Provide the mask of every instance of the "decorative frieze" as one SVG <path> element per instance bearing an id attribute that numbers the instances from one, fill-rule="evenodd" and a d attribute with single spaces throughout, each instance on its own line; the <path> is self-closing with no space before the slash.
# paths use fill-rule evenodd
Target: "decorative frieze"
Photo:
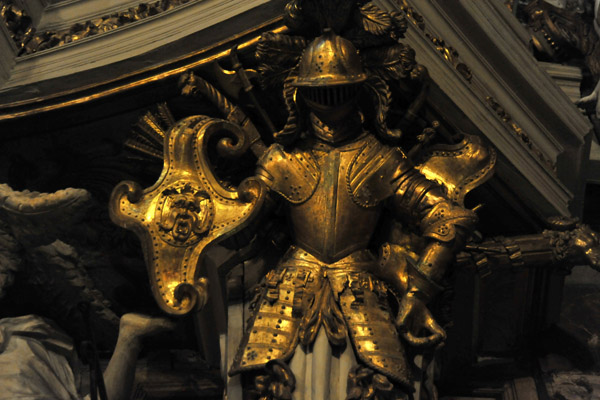
<path id="1" fill-rule="evenodd" d="M 42 31 L 36 32 L 30 17 L 10 0 L 2 0 L 0 12 L 19 50 L 19 56 L 26 55 L 57 47 L 89 37 L 105 33 L 135 22 L 166 12 L 190 2 L 195 0 L 164 0 L 142 3 L 135 7 L 100 17 L 76 23 L 66 29 Z"/>

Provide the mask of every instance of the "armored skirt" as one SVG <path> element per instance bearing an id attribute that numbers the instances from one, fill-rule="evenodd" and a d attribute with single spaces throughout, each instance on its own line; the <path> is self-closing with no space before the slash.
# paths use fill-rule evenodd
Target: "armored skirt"
<path id="1" fill-rule="evenodd" d="M 350 391 L 375 385 L 383 390 L 411 392 L 412 387 L 404 349 L 394 324 L 394 317 L 389 301 L 391 294 L 386 285 L 368 272 L 377 262 L 368 250 L 357 251 L 332 264 L 325 264 L 303 249 L 293 246 L 276 268 L 267 274 L 262 289 L 251 306 L 252 314 L 245 334 L 230 371 L 231 375 L 243 372 L 256 373 L 255 388 L 260 398 L 290 398 L 284 395 L 289 391 L 294 399 L 316 398 L 331 399 L 345 399 Z"/>

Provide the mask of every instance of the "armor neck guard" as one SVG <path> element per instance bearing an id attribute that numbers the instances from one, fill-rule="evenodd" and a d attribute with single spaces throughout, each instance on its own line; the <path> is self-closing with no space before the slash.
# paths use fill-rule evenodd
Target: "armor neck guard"
<path id="1" fill-rule="evenodd" d="M 355 137 L 348 138 L 348 139 L 334 144 L 324 141 L 316 137 L 311 137 L 310 135 L 304 140 L 303 145 L 306 148 L 317 153 L 322 152 L 327 153 L 333 150 L 337 150 L 341 152 L 354 150 L 363 146 L 371 135 L 367 131 L 362 131 L 362 133 Z"/>
<path id="2" fill-rule="evenodd" d="M 359 114 L 354 114 L 350 117 L 342 120 L 337 123 L 327 123 L 321 120 L 316 114 L 311 112 L 309 119 L 312 132 L 317 138 L 327 143 L 334 145 L 345 143 L 354 138 L 358 137 L 362 131 L 362 126 L 360 116 Z"/>

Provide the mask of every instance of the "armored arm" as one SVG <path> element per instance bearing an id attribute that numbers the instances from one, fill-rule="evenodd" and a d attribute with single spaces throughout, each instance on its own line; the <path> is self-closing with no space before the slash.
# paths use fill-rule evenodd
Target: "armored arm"
<path id="1" fill-rule="evenodd" d="M 482 151 L 477 152 L 474 156 L 463 151 L 458 152 L 464 159 L 446 156 L 446 154 L 453 154 L 464 147 L 478 148 L 472 139 L 443 152 L 444 158 L 440 160 L 434 155 L 430 157 L 431 163 L 422 164 L 426 171 L 451 170 L 452 162 L 461 166 L 456 173 L 446 180 L 456 188 L 452 192 L 454 201 L 450 200 L 446 189 L 435 182 L 426 178 L 426 173 L 418 170 L 407 158 L 400 148 L 386 146 L 373 139 L 358 153 L 348 171 L 348 185 L 355 202 L 364 207 L 373 207 L 380 201 L 386 199 L 388 207 L 401 219 L 406 219 L 420 230 L 420 234 L 428 242 L 420 252 L 420 260 L 409 274 L 409 281 L 407 285 L 403 266 L 404 262 L 390 255 L 387 262 L 381 265 L 377 274 L 402 294 L 408 290 L 427 302 L 439 291 L 437 282 L 443 274 L 447 265 L 473 229 L 477 218 L 473 212 L 465 209 L 458 204 L 476 180 L 472 175 L 471 170 L 476 172 L 489 164 L 487 157 L 480 157 Z M 479 181 L 486 174 L 480 174 Z M 436 177 L 445 177 L 438 173 Z M 474 160 L 476 165 L 470 167 Z"/>
<path id="2" fill-rule="evenodd" d="M 392 208 L 401 215 L 409 216 L 417 224 L 422 235 L 427 241 L 427 245 L 423 251 L 417 264 L 410 268 L 408 286 L 408 291 L 427 303 L 441 290 L 437 282 L 442 278 L 448 264 L 453 258 L 455 253 L 464 246 L 465 241 L 474 229 L 477 219 L 473 211 L 464 208 L 448 200 L 442 187 L 436 183 L 425 178 L 421 173 L 413 169 L 400 178 L 398 187 L 392 199 Z"/>
<path id="3" fill-rule="evenodd" d="M 401 301 L 396 322 L 404 338 L 413 346 L 425 346 L 434 345 L 445 339 L 445 332 L 434 319 L 426 306 L 441 289 L 438 283 L 457 250 L 461 248 L 474 228 L 477 218 L 474 213 L 448 200 L 442 187 L 432 181 L 426 179 L 420 172 L 412 168 L 399 177 L 396 191 L 391 200 L 393 209 L 401 215 L 406 216 L 415 221 L 427 243 L 416 265 L 409 264 L 407 289 Z M 427 336 L 418 336 L 423 329 L 431 333 Z"/>

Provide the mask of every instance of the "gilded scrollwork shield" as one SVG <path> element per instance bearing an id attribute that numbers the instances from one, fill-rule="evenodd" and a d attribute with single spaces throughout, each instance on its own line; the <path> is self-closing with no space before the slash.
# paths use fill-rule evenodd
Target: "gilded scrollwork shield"
<path id="1" fill-rule="evenodd" d="M 206 279 L 198 276 L 197 268 L 202 261 L 204 251 L 209 244 L 225 239 L 249 225 L 260 209 L 264 198 L 263 183 L 253 178 L 245 179 L 237 189 L 224 186 L 216 177 L 208 160 L 207 148 L 209 139 L 214 136 L 222 137 L 218 149 L 238 154 L 248 146 L 247 140 L 240 126 L 228 121 L 202 116 L 192 116 L 184 119 L 175 124 L 165 137 L 163 171 L 157 182 L 151 187 L 144 189 L 134 182 L 126 181 L 116 186 L 111 196 L 109 209 L 112 221 L 121 226 L 134 231 L 141 240 L 153 294 L 162 310 L 173 315 L 183 315 L 206 302 Z"/>

